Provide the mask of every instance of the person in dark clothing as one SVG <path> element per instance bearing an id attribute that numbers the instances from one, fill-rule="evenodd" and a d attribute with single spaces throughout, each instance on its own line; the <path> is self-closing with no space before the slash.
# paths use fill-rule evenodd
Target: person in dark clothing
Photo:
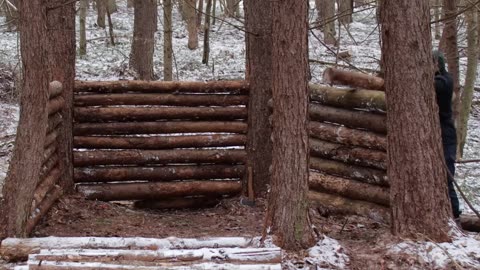
<path id="1" fill-rule="evenodd" d="M 455 125 L 453 119 L 452 103 L 453 89 L 453 80 L 451 74 L 446 71 L 445 64 L 445 59 L 443 55 L 440 51 L 434 51 L 433 56 L 435 64 L 435 87 L 436 95 L 439 111 L 443 149 L 446 165 L 452 176 L 455 176 L 455 165 L 457 141 Z M 455 219 L 459 218 L 461 212 L 459 208 L 459 201 L 454 186 L 452 177 L 448 174 L 448 192 L 451 202 L 453 213 Z"/>

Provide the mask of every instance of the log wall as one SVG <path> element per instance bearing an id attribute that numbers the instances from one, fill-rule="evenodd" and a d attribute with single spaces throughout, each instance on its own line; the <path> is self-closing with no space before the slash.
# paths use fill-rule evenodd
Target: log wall
<path id="1" fill-rule="evenodd" d="M 78 190 L 90 199 L 105 200 L 134 200 L 137 206 L 180 208 L 187 206 L 197 207 L 204 202 L 208 206 L 222 197 L 237 195 L 242 191 L 241 180 L 245 172 L 246 148 L 248 86 L 242 81 L 192 82 L 161 82 L 121 81 L 119 82 L 76 82 L 74 99 L 74 179 Z"/>

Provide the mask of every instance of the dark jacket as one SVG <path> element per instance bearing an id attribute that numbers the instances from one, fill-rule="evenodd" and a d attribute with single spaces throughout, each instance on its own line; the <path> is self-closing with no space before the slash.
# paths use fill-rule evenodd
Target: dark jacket
<path id="1" fill-rule="evenodd" d="M 456 135 L 456 131 L 453 119 L 452 103 L 453 89 L 453 81 L 452 77 L 444 68 L 439 71 L 435 73 L 435 88 L 439 112 L 441 128 L 442 137 L 442 141 L 444 145 L 456 144 L 457 140 Z"/>

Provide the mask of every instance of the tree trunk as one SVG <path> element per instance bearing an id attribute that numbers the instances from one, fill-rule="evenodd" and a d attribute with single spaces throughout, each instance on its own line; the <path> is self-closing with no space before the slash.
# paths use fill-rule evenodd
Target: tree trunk
<path id="1" fill-rule="evenodd" d="M 164 48 L 163 52 L 164 54 L 164 81 L 173 81 L 173 53 L 172 34 L 173 30 L 172 29 L 172 0 L 163 0 L 164 6 L 163 4 L 164 18 Z"/>
<path id="2" fill-rule="evenodd" d="M 353 21 L 352 17 L 353 9 L 353 0 L 337 0 L 338 7 L 338 11 L 337 13 L 339 17 L 338 19 L 340 23 L 341 23 L 346 26 L 352 22 Z"/>
<path id="3" fill-rule="evenodd" d="M 17 4 L 17 0 L 9 0 L 8 2 L 6 1 L 3 2 L 3 6 L 0 6 L 0 8 L 4 10 L 7 26 L 7 30 L 10 31 L 14 31 L 19 24 L 18 19 L 18 9 L 19 5 Z"/>
<path id="4" fill-rule="evenodd" d="M 134 1 L 136 0 L 127 0 L 127 8 L 133 8 L 134 6 Z"/>
<path id="5" fill-rule="evenodd" d="M 273 40 L 272 53 L 272 65 L 273 127 L 272 138 L 273 142 L 271 191 L 269 196 L 264 233 L 268 230 L 275 235 L 275 242 L 281 247 L 288 250 L 296 250 L 309 247 L 315 242 L 308 214 L 308 201 L 307 197 L 308 189 L 309 161 L 308 112 L 308 96 L 307 73 L 308 64 L 307 19 L 307 1 L 301 1 L 289 0 L 272 2 L 272 18 L 281 18 L 281 20 L 273 20 L 272 33 Z"/>
<path id="6" fill-rule="evenodd" d="M 73 134 L 72 136 L 73 124 L 73 93 L 75 74 L 75 58 L 76 54 L 75 49 L 76 44 L 75 35 L 75 4 L 68 0 L 49 0 L 50 6 L 59 6 L 61 7 L 49 10 L 47 14 L 48 23 L 47 25 L 49 41 L 49 60 L 48 65 L 50 74 L 49 81 L 57 81 L 61 82 L 63 90 L 60 97 L 54 98 L 63 100 L 60 113 L 62 117 L 62 123 L 60 127 L 60 133 L 57 141 L 58 148 L 57 152 L 60 158 L 59 166 L 62 173 L 61 183 L 59 183 L 65 192 L 73 189 L 73 175 L 72 154 Z"/>
<path id="7" fill-rule="evenodd" d="M 212 5 L 212 0 L 205 0 L 207 1 L 206 8 L 205 12 L 206 12 L 205 16 L 204 31 L 204 48 L 203 52 L 202 63 L 208 65 L 210 50 L 209 36 L 210 30 L 210 17 Z"/>
<path id="8" fill-rule="evenodd" d="M 272 99 L 272 53 L 271 49 L 272 43 L 272 5 L 271 1 L 245 1 L 244 5 L 246 36 L 246 79 L 250 85 L 250 91 L 248 107 L 248 114 L 256 117 L 248 117 L 247 151 L 248 155 L 248 164 L 252 168 L 254 189 L 255 195 L 260 196 L 266 192 L 271 179 L 271 174 L 269 170 L 272 160 L 272 143 L 271 139 L 272 129 L 269 119 L 271 113 L 267 105 L 268 101 Z"/>
<path id="9" fill-rule="evenodd" d="M 96 0 L 97 12 L 97 25 L 102 28 L 106 28 L 105 17 L 107 5 L 106 0 Z"/>
<path id="10" fill-rule="evenodd" d="M 461 90 L 459 80 L 459 58 L 457 36 L 457 0 L 443 0 L 443 4 L 445 13 L 445 24 L 442 36 L 440 43 L 440 50 L 444 51 L 447 59 L 448 71 L 452 74 L 454 87 L 454 95 L 452 103 L 453 115 L 456 123 L 458 120 L 460 106 L 461 94 Z"/>
<path id="11" fill-rule="evenodd" d="M 335 0 L 317 0 L 316 3 L 317 10 L 319 10 L 319 15 L 318 22 L 320 23 L 324 36 L 324 42 L 328 45 L 335 45 L 336 43 L 335 34 L 336 36 L 335 23 Z"/>
<path id="12" fill-rule="evenodd" d="M 474 7 L 465 13 L 467 24 L 467 68 L 464 89 L 461 99 L 461 108 L 457 124 L 458 152 L 458 156 L 463 157 L 463 151 L 466 140 L 468 121 L 471 109 L 476 78 L 478 58 L 478 33 L 476 28 L 478 24 L 477 20 L 478 12 Z"/>
<path id="13" fill-rule="evenodd" d="M 226 6 L 225 13 L 226 17 L 233 17 L 235 16 L 235 12 L 237 3 L 237 0 L 226 0 Z"/>
<path id="14" fill-rule="evenodd" d="M 117 7 L 116 0 L 107 0 L 107 11 L 111 14 L 115 13 L 115 11 L 116 13 L 118 9 Z"/>
<path id="15" fill-rule="evenodd" d="M 88 3 L 88 0 L 81 0 L 80 3 L 80 16 L 79 14 L 80 19 L 79 20 L 80 27 L 79 55 L 82 56 L 86 55 L 87 51 L 86 32 L 86 19 Z"/>
<path id="16" fill-rule="evenodd" d="M 196 22 L 196 15 L 195 17 L 196 11 L 196 0 L 185 0 L 185 2 L 183 5 L 185 11 L 188 35 L 188 48 L 192 50 L 197 48 L 198 46 L 198 30 Z"/>
<path id="17" fill-rule="evenodd" d="M 392 228 L 393 233 L 406 237 L 418 238 L 423 236 L 436 241 L 449 241 L 448 233 L 449 229 L 448 222 L 451 217 L 450 203 L 447 196 L 447 176 L 443 158 L 438 111 L 432 80 L 434 76 L 431 45 L 431 34 L 429 22 L 429 5 L 427 1 L 419 0 L 384 0 L 382 7 L 382 49 L 385 72 L 385 85 L 389 116 L 387 120 L 388 134 L 388 157 L 387 170 L 391 188 Z"/>
<path id="18" fill-rule="evenodd" d="M 157 12 L 157 5 L 156 0 L 143 0 L 141 1 L 135 1 L 134 12 L 134 31 L 131 51 L 130 56 L 130 67 L 136 74 L 136 79 L 143 80 L 153 80 L 154 78 L 153 62 L 154 46 L 154 35 L 156 30 Z"/>
<path id="19" fill-rule="evenodd" d="M 20 47 L 22 59 L 23 75 L 22 95 L 20 101 L 20 117 L 13 155 L 3 190 L 3 199 L 1 203 L 0 221 L 0 238 L 9 237 L 27 237 L 26 230 L 27 220 L 30 214 L 31 206 L 35 189 L 40 179 L 41 168 L 43 160 L 44 147 L 47 131 L 47 125 L 48 117 L 47 113 L 48 91 L 48 71 L 45 67 L 48 60 L 47 46 L 48 42 L 46 8 L 44 1 L 36 0 L 17 0 L 20 22 Z"/>
<path id="20" fill-rule="evenodd" d="M 204 0 L 198 0 L 198 7 L 196 11 L 196 17 L 197 15 L 196 22 L 197 29 L 201 29 L 201 25 L 202 17 L 204 11 L 203 8 L 203 4 Z"/>

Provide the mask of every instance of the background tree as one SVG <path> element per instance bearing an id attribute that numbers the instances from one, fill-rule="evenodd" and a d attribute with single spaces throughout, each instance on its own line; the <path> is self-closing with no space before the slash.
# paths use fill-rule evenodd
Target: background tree
<path id="1" fill-rule="evenodd" d="M 274 18 L 272 28 L 272 97 L 273 111 L 272 115 L 273 125 L 272 138 L 273 142 L 272 161 L 272 178 L 264 231 L 269 228 L 276 237 L 276 244 L 285 249 L 292 250 L 311 247 L 314 242 L 314 238 L 308 213 L 308 203 L 307 199 L 309 168 L 308 104 L 307 71 L 308 64 L 307 19 L 307 1 L 285 0 L 285 1 L 272 1 L 272 18 Z"/>
<path id="2" fill-rule="evenodd" d="M 318 13 L 317 17 L 317 21 L 320 25 L 322 31 L 324 35 L 324 43 L 331 45 L 335 45 L 336 43 L 335 34 L 336 36 L 335 25 L 335 0 L 315 0 L 316 8 Z"/>
<path id="3" fill-rule="evenodd" d="M 135 72 L 137 79 L 144 80 L 153 80 L 154 75 L 153 66 L 154 42 L 154 38 L 157 21 L 157 5 L 156 0 L 136 0 L 134 4 L 134 29 L 132 45 L 129 64 L 131 69 Z"/>
<path id="4" fill-rule="evenodd" d="M 13 156 L 3 190 L 3 200 L 0 204 L 0 239 L 9 236 L 26 237 L 26 222 L 29 215 L 33 198 L 34 190 L 38 183 L 42 164 L 48 117 L 47 113 L 48 91 L 48 70 L 44 67 L 48 61 L 47 44 L 47 13 L 45 1 L 39 0 L 18 0 L 20 40 L 20 47 L 24 72 L 22 91 L 20 102 L 20 116 Z"/>
<path id="5" fill-rule="evenodd" d="M 96 0 L 97 16 L 97 23 L 98 27 L 105 28 L 106 26 L 105 19 L 107 4 L 106 0 Z"/>
<path id="6" fill-rule="evenodd" d="M 7 30 L 10 31 L 15 30 L 17 26 L 18 12 L 17 5 L 17 1 L 15 0 L 7 0 L 9 1 L 5 1 L 1 2 L 4 3 L 0 7 L 0 9 L 4 12 L 6 20 L 7 26 Z"/>
<path id="7" fill-rule="evenodd" d="M 193 50 L 194 49 L 198 48 L 198 30 L 196 22 L 196 13 L 195 9 L 196 5 L 196 0 L 185 0 L 185 2 L 182 6 L 184 10 L 185 16 L 186 14 L 186 19 L 188 35 L 188 48 Z"/>
<path id="8" fill-rule="evenodd" d="M 440 125 L 433 82 L 434 74 L 432 57 L 429 7 L 428 1 L 420 0 L 382 0 L 382 50 L 385 76 L 386 100 L 388 107 L 387 130 L 388 152 L 387 174 L 390 181 L 390 193 L 392 213 L 392 230 L 394 234 L 416 238 L 423 235 L 435 241 L 448 241 L 448 221 L 451 216 L 451 210 L 447 192 L 447 180 L 440 135 Z"/>
<path id="9" fill-rule="evenodd" d="M 209 38 L 210 28 L 210 20 L 212 5 L 212 0 L 205 0 L 207 1 L 204 27 L 204 48 L 203 52 L 202 63 L 208 65 L 210 50 Z"/>
<path id="10" fill-rule="evenodd" d="M 340 23 L 346 26 L 347 26 L 353 21 L 352 17 L 353 9 L 353 1 L 351 0 L 337 0 L 338 10 L 338 14 L 339 18 L 338 19 Z"/>
<path id="11" fill-rule="evenodd" d="M 79 48 L 79 55 L 81 56 L 86 55 L 87 51 L 86 32 L 86 19 L 88 4 L 88 0 L 80 0 L 79 19 L 79 29 L 80 33 Z"/>
<path id="12" fill-rule="evenodd" d="M 173 78 L 173 58 L 172 29 L 172 0 L 163 0 L 164 22 L 164 78 L 165 81 L 171 81 Z"/>
<path id="13" fill-rule="evenodd" d="M 250 90 L 248 108 L 248 114 L 256 116 L 248 118 L 247 148 L 248 158 L 248 165 L 252 168 L 254 188 L 256 195 L 261 195 L 267 191 L 267 186 L 270 182 L 271 175 L 269 171 L 272 160 L 272 143 L 271 139 L 272 128 L 269 119 L 270 115 L 270 111 L 267 105 L 268 101 L 272 98 L 272 35 L 272 1 L 254 1 L 246 0 L 244 4 L 246 35 L 246 79 L 250 85 Z"/>

